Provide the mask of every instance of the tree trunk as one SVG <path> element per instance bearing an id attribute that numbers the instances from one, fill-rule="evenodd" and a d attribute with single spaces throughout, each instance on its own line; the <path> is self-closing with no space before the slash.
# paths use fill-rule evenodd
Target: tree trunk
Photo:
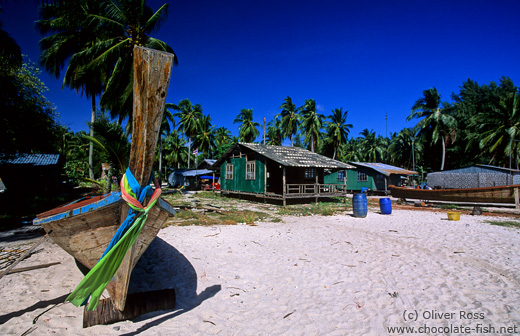
<path id="1" fill-rule="evenodd" d="M 158 174 L 159 184 L 163 183 L 162 182 L 161 176 L 162 174 L 162 144 L 161 137 L 159 134 L 159 165 Z"/>
<path id="2" fill-rule="evenodd" d="M 445 158 L 445 140 L 444 136 L 441 137 L 442 143 L 442 158 L 440 171 L 441 169 L 441 172 L 444 168 Z"/>
<path id="3" fill-rule="evenodd" d="M 94 132 L 93 125 L 95 121 L 96 104 L 95 97 L 93 94 L 92 99 L 92 100 L 91 122 L 89 135 L 94 138 Z M 89 148 L 89 177 L 90 179 L 94 179 L 93 163 L 93 150 L 94 150 L 92 141 L 90 141 Z"/>
<path id="4" fill-rule="evenodd" d="M 190 165 L 191 153 L 191 137 L 188 137 L 189 140 L 188 145 L 189 148 L 188 153 L 188 169 L 190 169 Z"/>

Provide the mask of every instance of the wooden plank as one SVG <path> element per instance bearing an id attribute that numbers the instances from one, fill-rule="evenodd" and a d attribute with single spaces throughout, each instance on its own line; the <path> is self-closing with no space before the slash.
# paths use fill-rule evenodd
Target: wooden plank
<path id="1" fill-rule="evenodd" d="M 49 234 L 45 234 L 41 239 L 30 248 L 22 255 L 12 264 L 7 268 L 4 272 L 0 273 L 0 279 L 5 275 L 9 273 L 12 269 L 26 257 L 33 252 L 35 248 L 41 244 L 48 235 Z"/>
<path id="2" fill-rule="evenodd" d="M 134 319 L 144 314 L 156 311 L 165 310 L 173 310 L 175 307 L 176 298 L 174 289 L 166 289 L 141 293 L 128 294 L 126 305 L 122 311 L 114 307 L 113 303 L 111 299 L 104 299 L 100 301 L 96 309 L 91 311 L 87 311 L 87 306 L 85 306 L 83 318 L 83 327 L 85 328 L 96 325 L 103 325 L 110 324 L 126 320 Z"/>

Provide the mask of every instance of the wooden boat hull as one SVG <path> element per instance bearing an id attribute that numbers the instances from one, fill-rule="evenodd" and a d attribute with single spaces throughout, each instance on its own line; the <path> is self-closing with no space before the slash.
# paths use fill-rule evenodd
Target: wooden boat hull
<path id="1" fill-rule="evenodd" d="M 154 156 L 159 134 L 172 68 L 174 55 L 143 47 L 135 46 L 133 50 L 134 66 L 132 136 L 128 168 L 140 186 L 144 186 L 150 183 Z M 116 192 L 99 199 L 70 205 L 65 210 L 44 214 L 35 220 L 34 224 L 40 224 L 57 244 L 88 268 L 92 268 L 100 258 L 120 225 L 127 216 L 129 208 Z M 172 214 L 173 208 L 160 198 L 155 206 L 149 211 L 147 220 L 136 242 L 126 253 L 121 265 L 107 288 L 114 307 L 122 311 L 125 307 L 128 287 L 132 270 L 140 257 L 157 234 L 167 217 Z"/>
<path id="2" fill-rule="evenodd" d="M 99 198 L 95 198 L 90 201 L 78 202 L 76 207 L 70 205 L 55 209 L 39 215 L 32 223 L 39 225 L 46 231 L 54 242 L 83 265 L 89 269 L 93 268 L 101 257 L 120 225 L 126 217 L 129 206 L 120 198 L 121 192 L 114 192 Z M 156 236 L 167 218 L 175 213 L 173 207 L 168 203 L 160 198 L 156 204 L 150 211 L 146 222 L 136 242 L 128 252 L 121 266 L 107 287 L 108 291 L 116 306 L 124 308 L 131 271 L 139 259 Z"/>
<path id="3" fill-rule="evenodd" d="M 416 189 L 392 186 L 389 186 L 390 191 L 392 196 L 397 198 L 410 199 L 437 201 L 464 202 L 479 203 L 490 203 L 511 204 L 515 204 L 515 189 L 518 196 L 518 189 L 520 185 L 508 185 L 506 186 L 485 187 L 479 188 L 455 189 L 440 189 L 436 190 Z"/>

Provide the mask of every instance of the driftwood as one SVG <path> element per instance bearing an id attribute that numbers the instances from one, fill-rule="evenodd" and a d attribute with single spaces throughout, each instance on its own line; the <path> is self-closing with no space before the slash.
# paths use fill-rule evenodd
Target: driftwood
<path id="1" fill-rule="evenodd" d="M 114 305 L 111 299 L 106 299 L 100 300 L 96 309 L 92 311 L 88 311 L 86 305 L 83 316 L 83 327 L 85 328 L 96 325 L 103 325 L 110 324 L 126 320 L 130 320 L 147 313 L 163 310 L 171 310 L 175 308 L 175 303 L 176 299 L 174 289 L 166 289 L 162 290 L 139 293 L 129 294 L 126 299 L 126 304 L 124 310 L 118 310 Z"/>
<path id="2" fill-rule="evenodd" d="M 38 269 L 44 268 L 56 265 L 61 264 L 61 262 L 53 262 L 51 263 L 42 264 L 31 266 L 18 268 L 10 270 L 9 273 L 10 274 L 28 271 Z"/>

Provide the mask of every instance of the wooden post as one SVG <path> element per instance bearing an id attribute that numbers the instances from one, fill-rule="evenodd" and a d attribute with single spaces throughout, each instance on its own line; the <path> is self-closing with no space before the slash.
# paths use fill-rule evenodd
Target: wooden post
<path id="1" fill-rule="evenodd" d="M 344 202 L 346 205 L 347 199 L 347 170 L 344 170 Z"/>
<path id="2" fill-rule="evenodd" d="M 516 209 L 519 209 L 520 208 L 519 195 L 519 191 L 517 186 L 516 188 L 514 188 L 515 205 Z"/>
<path id="3" fill-rule="evenodd" d="M 264 203 L 266 202 L 267 188 L 267 158 L 265 157 L 263 157 L 264 169 L 264 199 L 263 197 Z"/>
<path id="4" fill-rule="evenodd" d="M 282 192 L 283 200 L 283 205 L 285 208 L 286 204 L 286 175 L 285 166 L 283 166 L 283 188 Z"/>
<path id="5" fill-rule="evenodd" d="M 318 204 L 318 200 L 320 193 L 319 181 L 318 177 L 318 173 L 316 170 L 315 183 L 315 189 L 314 187 L 315 195 L 315 202 L 316 206 Z"/>

